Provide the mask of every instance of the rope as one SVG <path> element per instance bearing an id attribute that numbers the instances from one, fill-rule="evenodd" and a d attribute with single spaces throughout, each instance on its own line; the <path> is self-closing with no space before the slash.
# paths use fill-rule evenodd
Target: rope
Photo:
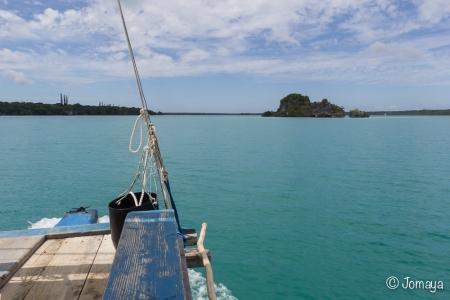
<path id="1" fill-rule="evenodd" d="M 142 108 L 140 111 L 140 114 L 136 120 L 133 128 L 130 140 L 129 147 L 130 152 L 131 152 L 134 154 L 138 152 L 141 148 L 143 140 L 143 127 L 145 111 Z M 134 137 L 136 128 L 139 121 L 140 120 L 141 120 L 140 133 L 140 143 L 137 149 L 136 150 L 132 150 L 132 144 Z"/>
<path id="2" fill-rule="evenodd" d="M 133 52 L 128 34 L 127 29 L 120 2 L 120 0 L 117 0 L 120 13 L 125 33 L 128 46 L 135 74 L 136 81 L 137 83 L 140 96 L 142 107 L 146 112 L 147 110 L 147 105 L 143 91 L 140 79 Z M 150 122 L 150 118 L 147 113 L 146 119 L 148 125 Z"/>
<path id="3" fill-rule="evenodd" d="M 163 196 L 166 209 L 170 209 L 171 205 L 170 200 L 165 186 L 163 183 L 165 179 L 159 175 L 162 174 L 168 174 L 165 170 L 156 137 L 154 125 L 151 123 L 149 114 L 148 113 L 147 105 L 143 91 L 142 86 L 139 75 L 127 29 L 120 2 L 120 0 L 117 0 L 118 5 L 123 25 L 126 38 L 131 59 L 133 67 L 141 101 L 142 107 L 141 113 L 139 117 L 140 119 L 142 117 L 145 122 L 147 126 L 148 134 L 146 146 L 149 146 L 152 150 L 152 156 L 150 156 L 155 158 L 156 167 L 159 171 L 157 176 L 160 176 L 160 184 Z M 140 169 L 138 169 L 137 175 L 134 181 L 129 188 L 131 188 L 139 177 L 138 174 L 140 174 Z M 139 148 L 133 151 L 131 147 L 130 148 L 133 153 L 138 152 L 142 144 L 140 144 Z M 132 136 L 134 135 L 135 129 L 137 125 L 138 120 L 137 120 L 134 127 Z M 141 157 L 141 162 L 148 160 L 143 158 L 144 154 Z M 147 163 L 144 163 L 144 170 L 146 169 Z M 143 192 L 145 188 L 145 185 L 143 185 Z M 130 142 L 132 144 L 132 137 Z M 118 200 L 118 204 L 120 203 Z"/>
<path id="4" fill-rule="evenodd" d="M 138 206 L 138 201 L 134 193 L 130 191 L 129 194 L 131 195 L 134 200 L 136 206 Z"/>
<path id="5" fill-rule="evenodd" d="M 142 205 L 144 194 L 148 194 L 149 198 L 152 199 L 151 194 L 152 189 L 154 189 L 156 194 L 158 192 L 155 175 L 156 171 L 156 167 L 152 163 L 152 157 L 153 157 L 151 149 L 149 146 L 145 146 L 142 152 L 140 160 L 136 174 L 134 179 L 126 191 L 119 195 L 118 199 L 115 204 L 120 205 L 121 201 L 130 193 L 135 201 L 135 205 L 138 206 Z M 134 185 L 141 176 L 142 178 L 142 194 L 138 202 L 137 199 L 133 194 L 132 189 Z M 151 202 L 155 209 L 156 209 L 155 203 Z M 150 176 L 154 180 L 149 180 L 148 180 Z M 152 185 L 152 181 L 153 181 L 154 185 Z"/>
<path id="6" fill-rule="evenodd" d="M 146 191 L 151 191 L 151 180 L 148 180 L 149 175 L 153 180 L 155 190 L 156 188 L 156 180 L 154 174 L 157 173 L 166 209 L 174 209 L 179 232 L 181 233 L 181 229 L 175 205 L 170 190 L 168 179 L 168 173 L 164 167 L 157 139 L 155 126 L 151 122 L 147 107 L 147 105 L 139 75 L 126 25 L 121 6 L 120 0 L 117 0 L 129 51 L 141 100 L 142 108 L 133 128 L 130 140 L 129 149 L 133 154 L 139 152 L 143 144 L 143 124 L 146 123 L 147 131 L 147 138 L 146 143 L 142 151 L 141 157 L 135 177 L 132 183 L 125 192 L 121 194 L 116 202 L 117 206 L 130 192 L 137 180 L 142 176 L 142 194 L 137 206 L 142 205 L 144 193 L 148 194 L 151 199 L 151 193 Z M 136 150 L 131 149 L 136 129 L 141 120 L 140 133 L 140 144 Z M 152 164 L 153 159 L 155 159 L 155 165 Z M 134 198 L 136 204 L 138 199 Z M 146 186 L 149 181 L 150 186 Z"/>

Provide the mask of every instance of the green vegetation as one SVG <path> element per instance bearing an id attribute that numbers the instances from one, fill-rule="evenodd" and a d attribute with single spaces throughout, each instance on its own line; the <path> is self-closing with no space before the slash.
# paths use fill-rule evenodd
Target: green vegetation
<path id="1" fill-rule="evenodd" d="M 275 116 L 275 112 L 271 111 L 267 111 L 265 112 L 260 116 L 264 117 L 268 117 Z"/>
<path id="2" fill-rule="evenodd" d="M 296 93 L 292 93 L 280 100 L 280 106 L 276 112 L 272 111 L 268 111 L 264 112 L 261 116 L 266 117 L 276 116 L 277 117 L 345 117 L 344 108 L 331 103 L 325 98 L 320 102 L 311 102 L 308 96 Z"/>
<path id="3" fill-rule="evenodd" d="M 446 110 L 418 110 L 398 111 L 380 111 L 370 112 L 371 115 L 450 115 L 450 109 Z"/>
<path id="4" fill-rule="evenodd" d="M 132 107 L 132 108 L 101 104 L 98 106 L 82 105 L 78 103 L 71 105 L 67 104 L 66 99 L 63 103 L 49 104 L 26 102 L 0 102 L 0 115 L 137 115 L 141 112 L 139 108 Z M 163 114 L 160 112 L 156 113 L 150 110 L 149 111 L 150 115 Z"/>
<path id="5" fill-rule="evenodd" d="M 359 110 L 355 108 L 354 110 L 350 110 L 349 113 L 349 117 L 352 118 L 363 118 L 370 117 L 370 114 L 368 112 L 362 111 Z"/>
<path id="6" fill-rule="evenodd" d="M 310 117 L 310 100 L 308 96 L 300 94 L 293 93 L 288 95 L 281 100 L 280 101 L 280 107 L 275 114 L 275 116 L 282 116 L 284 115 L 292 117 Z"/>
<path id="7" fill-rule="evenodd" d="M 333 116 L 338 117 L 345 117 L 345 114 L 344 107 L 335 105 L 336 104 L 331 104 L 332 106 L 332 110 Z"/>

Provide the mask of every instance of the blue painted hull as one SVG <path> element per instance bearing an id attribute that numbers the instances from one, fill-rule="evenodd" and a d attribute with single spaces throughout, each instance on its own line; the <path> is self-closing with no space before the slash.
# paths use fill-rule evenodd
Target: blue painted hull
<path id="1" fill-rule="evenodd" d="M 62 219 L 55 226 L 55 227 L 66 226 L 78 225 L 93 224 L 98 222 L 98 214 L 96 209 L 90 209 L 92 210 L 87 210 L 70 212 L 66 213 Z"/>

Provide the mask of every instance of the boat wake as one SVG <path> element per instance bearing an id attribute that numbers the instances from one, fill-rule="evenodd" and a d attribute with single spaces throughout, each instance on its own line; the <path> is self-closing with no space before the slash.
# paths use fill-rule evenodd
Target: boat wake
<path id="1" fill-rule="evenodd" d="M 203 274 L 192 269 L 188 269 L 189 282 L 191 287 L 192 299 L 199 300 L 208 300 L 207 290 L 206 285 L 206 279 L 201 275 Z M 217 298 L 219 300 L 237 300 L 237 298 L 232 295 L 231 291 L 227 289 L 228 288 L 221 283 L 217 284 L 219 285 L 214 284 Z"/>
<path id="2" fill-rule="evenodd" d="M 109 223 L 110 221 L 110 219 L 108 215 L 105 215 L 105 216 L 98 218 L 98 223 Z"/>
<path id="3" fill-rule="evenodd" d="M 33 223 L 29 221 L 27 222 L 31 225 L 27 228 L 30 229 L 47 228 L 51 228 L 55 226 L 61 219 L 62 218 L 44 218 L 34 223 Z"/>

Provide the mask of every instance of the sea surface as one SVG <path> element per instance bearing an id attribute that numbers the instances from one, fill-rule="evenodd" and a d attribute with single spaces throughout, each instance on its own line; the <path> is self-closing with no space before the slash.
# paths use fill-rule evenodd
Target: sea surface
<path id="1" fill-rule="evenodd" d="M 211 252 L 214 278 L 222 299 L 450 299 L 450 117 L 417 117 L 373 116 L 367 119 L 264 118 L 253 116 L 152 116 L 182 224 L 200 229 L 203 222 L 208 223 L 205 245 Z M 1 116 L 0 121 L 0 230 L 24 229 L 47 218 L 59 218 L 73 207 L 90 206 L 98 209 L 100 217 L 108 214 L 107 205 L 128 187 L 134 177 L 140 157 L 127 150 L 135 116 L 75 116 L 27 117 Z M 190 272 L 195 299 L 205 299 L 204 272 L 199 269 Z M 386 285 L 395 283 L 395 279 L 387 281 L 390 276 L 399 278 L 399 288 L 391 290 Z M 440 280 L 444 289 L 438 289 Z"/>

